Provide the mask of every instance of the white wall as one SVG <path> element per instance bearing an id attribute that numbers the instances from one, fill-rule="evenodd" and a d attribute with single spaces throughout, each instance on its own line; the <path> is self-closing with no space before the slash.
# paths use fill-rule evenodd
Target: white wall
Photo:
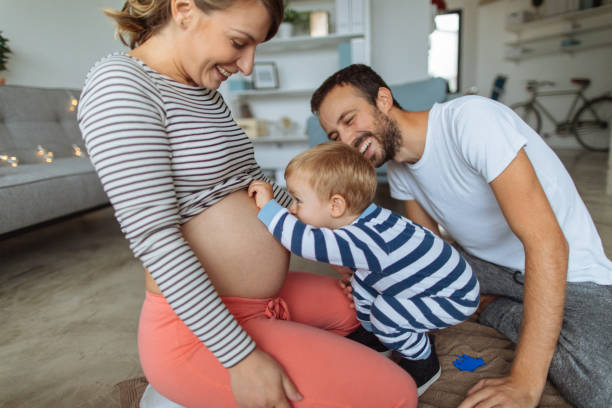
<path id="1" fill-rule="evenodd" d="M 465 21 L 475 21 L 474 26 L 465 27 L 468 33 L 464 39 L 476 36 L 475 43 L 467 43 L 464 49 L 471 54 L 463 55 L 464 73 L 473 72 L 473 84 L 477 86 L 482 95 L 489 96 L 494 78 L 499 74 L 507 74 L 506 91 L 501 102 L 510 104 L 526 99 L 528 95 L 525 90 L 525 82 L 529 79 L 555 81 L 558 89 L 571 89 L 570 77 L 586 77 L 592 80 L 591 86 L 586 92 L 587 96 L 595 96 L 603 92 L 612 90 L 612 47 L 598 48 L 573 54 L 557 54 L 522 60 L 518 63 L 504 60 L 504 44 L 516 40 L 516 35 L 505 30 L 505 20 L 507 15 L 518 10 L 531 9 L 531 0 L 505 0 L 477 6 L 478 0 L 447 0 L 448 8 L 463 8 Z M 578 144 L 570 137 L 559 137 L 553 134 L 552 124 L 543 117 L 543 132 L 553 135 L 547 140 L 550 145 L 557 147 L 572 147 Z M 543 99 L 545 105 L 559 118 L 563 116 L 567 110 L 571 100 L 568 96 Z M 612 23 L 612 14 L 597 17 L 604 22 Z M 556 29 L 555 25 L 540 28 L 541 33 Z M 610 35 L 610 31 L 604 31 L 597 35 Z M 594 23 L 584 20 L 583 24 Z"/>
<path id="2" fill-rule="evenodd" d="M 388 84 L 394 84 L 427 78 L 428 38 L 432 25 L 431 9 L 429 0 L 371 0 L 371 27 L 372 43 L 371 54 L 372 68 L 379 73 Z"/>
<path id="3" fill-rule="evenodd" d="M 8 70 L 0 74 L 6 78 L 7 84 L 49 87 L 64 87 L 81 88 L 88 70 L 99 59 L 110 52 L 126 50 L 120 41 L 114 38 L 114 28 L 111 20 L 102 13 L 101 8 L 121 8 L 123 0 L 0 0 L 0 29 L 9 40 L 9 45 L 13 52 L 7 66 Z"/>
<path id="4" fill-rule="evenodd" d="M 0 29 L 9 40 L 12 51 L 8 65 L 8 71 L 2 73 L 9 84 L 50 87 L 81 87 L 87 72 L 94 62 L 110 52 L 127 49 L 114 36 L 113 21 L 102 14 L 101 8 L 120 8 L 124 0 L 0 0 Z M 429 0 L 373 0 L 371 5 L 372 25 L 372 65 L 389 84 L 425 78 L 427 74 L 427 36 L 430 29 Z"/>

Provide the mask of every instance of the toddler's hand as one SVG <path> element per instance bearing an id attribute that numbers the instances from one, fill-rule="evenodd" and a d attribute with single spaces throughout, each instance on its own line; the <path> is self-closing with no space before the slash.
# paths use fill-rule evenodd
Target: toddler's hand
<path id="1" fill-rule="evenodd" d="M 249 197 L 253 197 L 255 200 L 256 206 L 260 209 L 268 202 L 273 199 L 273 189 L 272 185 L 261 180 L 255 180 L 250 183 L 248 189 L 248 193 Z"/>
<path id="2" fill-rule="evenodd" d="M 340 281 L 340 286 L 342 290 L 345 295 L 351 302 L 350 307 L 354 308 L 353 298 L 352 291 L 352 287 L 350 283 L 350 280 L 354 272 L 349 268 L 344 266 L 335 265 L 331 265 L 334 270 L 341 276 Z"/>
<path id="3" fill-rule="evenodd" d="M 347 298 L 350 302 L 349 307 L 352 309 L 356 308 L 355 307 L 352 292 L 352 287 L 350 283 L 350 278 L 349 280 L 345 280 L 345 278 L 341 278 L 339 281 L 340 286 L 343 292 Z"/>

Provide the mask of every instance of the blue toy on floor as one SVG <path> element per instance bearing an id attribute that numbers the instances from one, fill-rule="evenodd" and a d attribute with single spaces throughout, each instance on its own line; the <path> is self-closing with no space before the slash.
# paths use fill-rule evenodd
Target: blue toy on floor
<path id="1" fill-rule="evenodd" d="M 485 364 L 482 358 L 475 358 L 464 354 L 461 356 L 457 355 L 458 359 L 453 361 L 453 365 L 460 370 L 464 371 L 468 371 L 472 372 L 473 371 L 480 366 L 484 366 Z"/>

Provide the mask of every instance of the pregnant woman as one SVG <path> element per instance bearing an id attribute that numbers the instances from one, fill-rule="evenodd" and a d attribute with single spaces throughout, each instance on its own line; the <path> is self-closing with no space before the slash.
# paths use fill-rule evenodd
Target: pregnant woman
<path id="1" fill-rule="evenodd" d="M 79 123 L 91 158 L 131 249 L 146 269 L 146 295 L 140 318 L 138 341 L 141 364 L 148 381 L 160 393 L 185 407 L 416 407 L 415 383 L 402 369 L 370 349 L 344 338 L 360 325 L 335 279 L 313 274 L 288 272 L 289 255 L 257 219 L 257 208 L 245 191 L 252 179 L 266 179 L 254 159 L 252 143 L 235 123 L 217 87 L 233 73 L 251 74 L 256 46 L 274 36 L 283 16 L 283 0 L 128 0 L 122 9 L 105 11 L 117 22 L 120 37 L 132 50 L 104 57 L 89 71 L 79 106 Z M 275 186 L 275 198 L 283 205 L 288 205 L 292 198 Z"/>

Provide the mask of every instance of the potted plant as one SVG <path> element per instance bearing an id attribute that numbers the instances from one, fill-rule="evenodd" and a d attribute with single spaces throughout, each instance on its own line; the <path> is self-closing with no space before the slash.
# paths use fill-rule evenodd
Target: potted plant
<path id="1" fill-rule="evenodd" d="M 0 30 L 0 73 L 6 70 L 6 64 L 8 61 L 8 54 L 12 52 L 8 46 L 8 42 L 9 40 L 3 36 L 2 37 L 2 33 Z M 0 85 L 3 85 L 5 83 L 5 79 L 1 77 L 0 78 Z"/>
<path id="2" fill-rule="evenodd" d="M 293 9 L 289 7 L 288 3 L 285 3 L 285 8 L 283 21 L 280 25 L 278 32 L 279 38 L 287 38 L 292 36 L 296 30 L 301 31 L 307 27 L 309 20 L 309 12 L 300 12 Z"/>

